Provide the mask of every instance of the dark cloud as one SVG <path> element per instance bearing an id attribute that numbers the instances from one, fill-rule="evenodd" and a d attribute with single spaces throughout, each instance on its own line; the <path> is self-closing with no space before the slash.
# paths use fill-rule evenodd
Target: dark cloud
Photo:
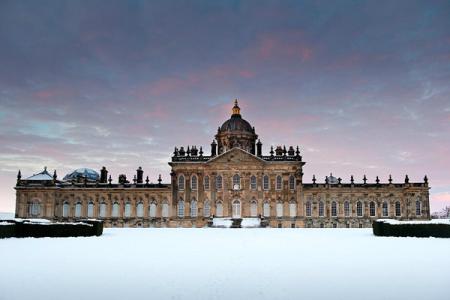
<path id="1" fill-rule="evenodd" d="M 315 173 L 320 178 L 332 171 L 345 178 L 351 175 L 387 178 L 391 172 L 400 181 L 407 172 L 416 181 L 428 172 L 436 199 L 436 206 L 443 205 L 450 188 L 446 172 L 450 167 L 448 155 L 450 136 L 450 4 L 446 1 L 338 1 L 126 1 L 1 1 L 0 6 L 0 161 L 1 193 L 0 210 L 12 210 L 14 205 L 13 187 L 17 168 L 26 175 L 37 171 L 44 165 L 58 169 L 60 175 L 80 166 L 99 168 L 106 164 L 114 174 L 132 173 L 139 164 L 155 179 L 160 172 L 168 176 L 167 161 L 174 146 L 193 144 L 208 146 L 221 122 L 228 117 L 232 99 L 240 98 L 244 117 L 254 124 L 267 152 L 270 144 L 299 144 L 308 163 L 305 168 L 306 181 Z"/>

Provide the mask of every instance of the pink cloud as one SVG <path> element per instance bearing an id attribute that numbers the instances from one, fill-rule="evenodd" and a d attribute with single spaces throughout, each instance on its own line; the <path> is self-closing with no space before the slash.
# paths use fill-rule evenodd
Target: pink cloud
<path id="1" fill-rule="evenodd" d="M 314 54 L 312 47 L 306 44 L 301 37 L 301 34 L 296 33 L 294 34 L 289 34 L 285 39 L 272 35 L 273 34 L 263 36 L 260 40 L 254 51 L 256 53 L 256 57 L 262 60 L 266 60 L 277 57 L 284 57 L 294 59 L 300 59 L 302 62 L 309 61 L 313 58 Z"/>

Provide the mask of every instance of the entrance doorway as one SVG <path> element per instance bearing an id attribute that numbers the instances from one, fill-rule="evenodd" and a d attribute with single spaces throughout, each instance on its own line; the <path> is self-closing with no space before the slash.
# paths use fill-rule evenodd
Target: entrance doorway
<path id="1" fill-rule="evenodd" d="M 238 200 L 234 200 L 232 204 L 232 218 L 241 218 L 241 202 Z"/>

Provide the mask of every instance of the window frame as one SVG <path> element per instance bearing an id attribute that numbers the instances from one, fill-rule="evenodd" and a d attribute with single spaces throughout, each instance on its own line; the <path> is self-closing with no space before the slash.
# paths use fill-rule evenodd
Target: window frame
<path id="1" fill-rule="evenodd" d="M 185 204 L 183 199 L 181 198 L 180 198 L 177 204 L 177 217 L 180 218 L 184 218 L 185 216 Z"/>
<path id="2" fill-rule="evenodd" d="M 289 189 L 290 191 L 294 191 L 296 188 L 295 176 L 294 175 L 290 175 L 289 178 Z"/>
<path id="3" fill-rule="evenodd" d="M 178 179 L 178 190 L 182 191 L 185 190 L 185 176 L 183 174 L 179 174 Z"/>
<path id="4" fill-rule="evenodd" d="M 297 216 L 297 203 L 293 200 L 292 199 L 289 203 L 289 214 L 290 218 L 296 218 Z"/>
<path id="5" fill-rule="evenodd" d="M 402 216 L 402 212 L 401 205 L 400 201 L 396 201 L 394 205 L 395 205 L 395 217 L 400 217 Z"/>
<path id="6" fill-rule="evenodd" d="M 312 217 L 312 202 L 309 200 L 308 200 L 305 205 L 305 216 L 308 217 Z"/>
<path id="7" fill-rule="evenodd" d="M 250 189 L 254 191 L 257 190 L 257 177 L 254 175 L 253 174 L 250 178 Z"/>
<path id="8" fill-rule="evenodd" d="M 344 216 L 347 217 L 351 217 L 351 211 L 350 202 L 349 200 L 345 200 L 344 203 Z"/>
<path id="9" fill-rule="evenodd" d="M 216 178 L 215 182 L 215 186 L 216 190 L 222 190 L 223 188 L 223 179 L 221 175 L 217 175 Z"/>
<path id="10" fill-rule="evenodd" d="M 250 216 L 253 217 L 257 217 L 258 213 L 257 204 L 257 202 L 255 198 L 251 198 L 253 199 L 250 202 Z"/>
<path id="11" fill-rule="evenodd" d="M 334 218 L 338 217 L 338 206 L 337 201 L 333 200 L 331 203 L 331 217 L 335 217 Z"/>
<path id="12" fill-rule="evenodd" d="M 271 210 L 270 205 L 270 201 L 266 200 L 265 200 L 263 204 L 263 216 L 266 217 L 270 217 Z"/>
<path id="13" fill-rule="evenodd" d="M 356 204 L 356 213 L 357 217 L 361 218 L 362 217 L 364 216 L 363 202 L 359 200 L 358 200 Z"/>
<path id="14" fill-rule="evenodd" d="M 88 202 L 87 209 L 87 217 L 90 218 L 94 218 L 95 212 L 94 214 L 95 210 L 95 205 L 93 201 L 92 200 Z"/>
<path id="15" fill-rule="evenodd" d="M 207 174 L 204 178 L 204 190 L 209 190 L 210 188 L 210 182 L 209 177 Z"/>
<path id="16" fill-rule="evenodd" d="M 241 179 L 240 175 L 236 173 L 236 174 L 233 175 L 232 180 L 232 186 L 233 190 L 240 190 L 241 188 Z"/>
<path id="17" fill-rule="evenodd" d="M 319 204 L 318 211 L 318 216 L 321 217 L 325 217 L 325 206 L 324 202 L 320 200 L 318 206 Z"/>
<path id="18" fill-rule="evenodd" d="M 418 216 L 422 216 L 422 204 L 421 200 L 417 199 L 415 202 L 415 215 Z"/>
<path id="19" fill-rule="evenodd" d="M 82 203 L 81 201 L 77 201 L 75 205 L 75 209 L 74 216 L 76 218 L 81 218 L 82 216 L 82 210 L 83 208 Z"/>
<path id="20" fill-rule="evenodd" d="M 277 191 L 281 191 L 283 188 L 283 179 L 281 175 L 277 175 L 276 177 L 275 188 Z"/>
<path id="21" fill-rule="evenodd" d="M 210 201 L 207 199 L 205 199 L 203 207 L 203 216 L 206 217 L 210 217 L 211 215 L 211 210 Z"/>
<path id="22" fill-rule="evenodd" d="M 387 200 L 383 201 L 382 206 L 382 217 L 388 217 L 389 215 L 389 205 L 387 201 L 385 201 Z"/>
<path id="23" fill-rule="evenodd" d="M 278 200 L 276 204 L 276 217 L 279 218 L 283 218 L 284 214 L 284 206 L 282 201 Z"/>
<path id="24" fill-rule="evenodd" d="M 198 179 L 197 174 L 196 176 L 195 174 L 191 176 L 191 190 L 192 190 L 196 191 L 198 188 Z"/>
<path id="25" fill-rule="evenodd" d="M 370 201 L 369 206 L 369 216 L 372 217 L 376 217 L 376 203 L 374 201 Z"/>
<path id="26" fill-rule="evenodd" d="M 268 191 L 270 188 L 270 179 L 268 175 L 264 175 L 263 178 L 263 189 L 264 191 Z"/>

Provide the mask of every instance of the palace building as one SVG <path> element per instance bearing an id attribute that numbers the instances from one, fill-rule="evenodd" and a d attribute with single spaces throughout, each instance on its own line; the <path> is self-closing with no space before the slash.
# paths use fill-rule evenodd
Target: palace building
<path id="1" fill-rule="evenodd" d="M 230 118 L 219 127 L 211 146 L 210 155 L 205 155 L 202 146 L 175 147 L 171 162 L 170 183 L 163 183 L 160 175 L 156 184 L 150 183 L 148 175 L 144 181 L 144 171 L 140 166 L 131 182 L 123 173 L 115 183 L 104 166 L 99 173 L 91 169 L 78 169 L 59 180 L 55 171 L 52 175 L 45 169 L 41 172 L 25 179 L 18 172 L 16 190 L 16 218 L 44 218 L 56 221 L 72 221 L 77 219 L 94 218 L 103 219 L 106 227 L 205 227 L 223 218 L 238 220 L 254 217 L 262 227 L 326 227 L 351 228 L 370 227 L 373 220 L 379 218 L 392 218 L 404 220 L 430 218 L 428 177 L 421 182 L 410 182 L 407 175 L 402 183 L 394 183 L 391 177 L 383 184 L 377 176 L 375 182 L 369 183 L 365 175 L 362 182 L 355 182 L 353 176 L 349 176 L 350 181 L 346 182 L 331 175 L 326 177 L 324 182 L 317 182 L 314 175 L 311 183 L 304 183 L 302 170 L 305 165 L 298 146 L 272 146 L 268 155 L 263 155 L 262 146 L 254 127 L 242 117 L 236 99 Z"/>

